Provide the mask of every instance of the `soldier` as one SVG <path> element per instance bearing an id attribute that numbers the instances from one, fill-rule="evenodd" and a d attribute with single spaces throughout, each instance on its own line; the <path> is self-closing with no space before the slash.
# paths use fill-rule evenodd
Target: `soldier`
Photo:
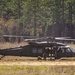
<path id="1" fill-rule="evenodd" d="M 47 56 L 46 49 L 44 47 L 43 59 L 46 60 Z"/>
<path id="2" fill-rule="evenodd" d="M 53 49 L 53 53 L 56 60 L 57 57 L 57 53 L 58 47 L 54 47 Z"/>
<path id="3" fill-rule="evenodd" d="M 44 52 L 43 55 L 44 60 L 46 60 L 47 56 L 46 52 Z"/>
<path id="4" fill-rule="evenodd" d="M 49 57 L 49 48 L 47 48 L 46 51 L 47 57 Z"/>

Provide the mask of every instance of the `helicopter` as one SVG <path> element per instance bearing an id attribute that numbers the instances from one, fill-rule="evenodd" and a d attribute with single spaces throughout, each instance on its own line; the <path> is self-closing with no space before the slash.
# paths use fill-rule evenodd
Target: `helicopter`
<path id="1" fill-rule="evenodd" d="M 69 46 L 67 46 L 67 45 L 63 43 L 57 42 L 55 41 L 75 41 L 75 39 L 70 39 L 70 37 L 39 37 L 35 38 L 37 37 L 23 36 L 18 36 L 8 35 L 4 35 L 4 37 L 13 37 L 11 38 L 16 37 L 24 37 L 25 38 L 25 42 L 28 42 L 28 45 L 17 47 L 14 48 L 0 49 L 0 55 L 2 55 L 1 59 L 2 58 L 5 56 L 22 56 L 33 57 L 37 57 L 38 59 L 42 59 L 46 60 L 47 58 L 52 59 L 59 59 L 63 57 L 75 57 L 75 50 Z"/>

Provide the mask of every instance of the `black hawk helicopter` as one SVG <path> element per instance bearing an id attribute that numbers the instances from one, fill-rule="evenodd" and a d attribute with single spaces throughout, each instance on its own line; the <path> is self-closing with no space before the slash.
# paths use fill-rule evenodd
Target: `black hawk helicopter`
<path id="1" fill-rule="evenodd" d="M 70 39 L 70 37 L 36 37 L 38 38 L 34 37 L 26 36 L 22 36 L 8 35 L 3 35 L 3 37 L 13 38 L 14 37 L 21 37 L 25 38 L 25 41 L 29 43 L 28 45 L 24 46 L 17 47 L 13 48 L 4 49 L 0 49 L 0 55 L 4 55 L 1 57 L 8 56 L 23 56 L 34 57 L 38 57 L 38 59 L 42 59 L 42 56 L 45 61 L 47 59 L 45 58 L 50 58 L 50 59 L 54 58 L 55 59 L 59 59 L 63 57 L 75 57 L 75 50 L 63 43 L 57 42 L 55 41 L 75 41 L 75 39 Z"/>

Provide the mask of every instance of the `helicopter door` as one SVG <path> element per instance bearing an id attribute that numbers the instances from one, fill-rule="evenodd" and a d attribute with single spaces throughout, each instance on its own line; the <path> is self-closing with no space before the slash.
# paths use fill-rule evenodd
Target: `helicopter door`
<path id="1" fill-rule="evenodd" d="M 62 57 L 65 57 L 66 56 L 65 49 L 63 48 L 61 48 L 62 53 L 61 54 Z"/>
<path id="2" fill-rule="evenodd" d="M 72 53 L 70 49 L 68 48 L 60 48 L 60 50 L 58 52 L 58 57 L 70 57 Z"/>
<path id="3" fill-rule="evenodd" d="M 71 49 L 69 48 L 64 48 L 66 58 L 67 57 L 71 57 L 72 55 Z"/>
<path id="4" fill-rule="evenodd" d="M 72 53 L 70 49 L 68 48 L 62 48 L 62 53 L 63 57 L 71 57 L 72 55 Z"/>

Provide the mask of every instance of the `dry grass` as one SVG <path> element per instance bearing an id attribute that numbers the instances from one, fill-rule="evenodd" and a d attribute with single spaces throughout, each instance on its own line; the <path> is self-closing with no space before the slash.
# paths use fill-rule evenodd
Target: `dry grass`
<path id="1" fill-rule="evenodd" d="M 0 66 L 0 75 L 75 75 L 75 66 Z"/>

